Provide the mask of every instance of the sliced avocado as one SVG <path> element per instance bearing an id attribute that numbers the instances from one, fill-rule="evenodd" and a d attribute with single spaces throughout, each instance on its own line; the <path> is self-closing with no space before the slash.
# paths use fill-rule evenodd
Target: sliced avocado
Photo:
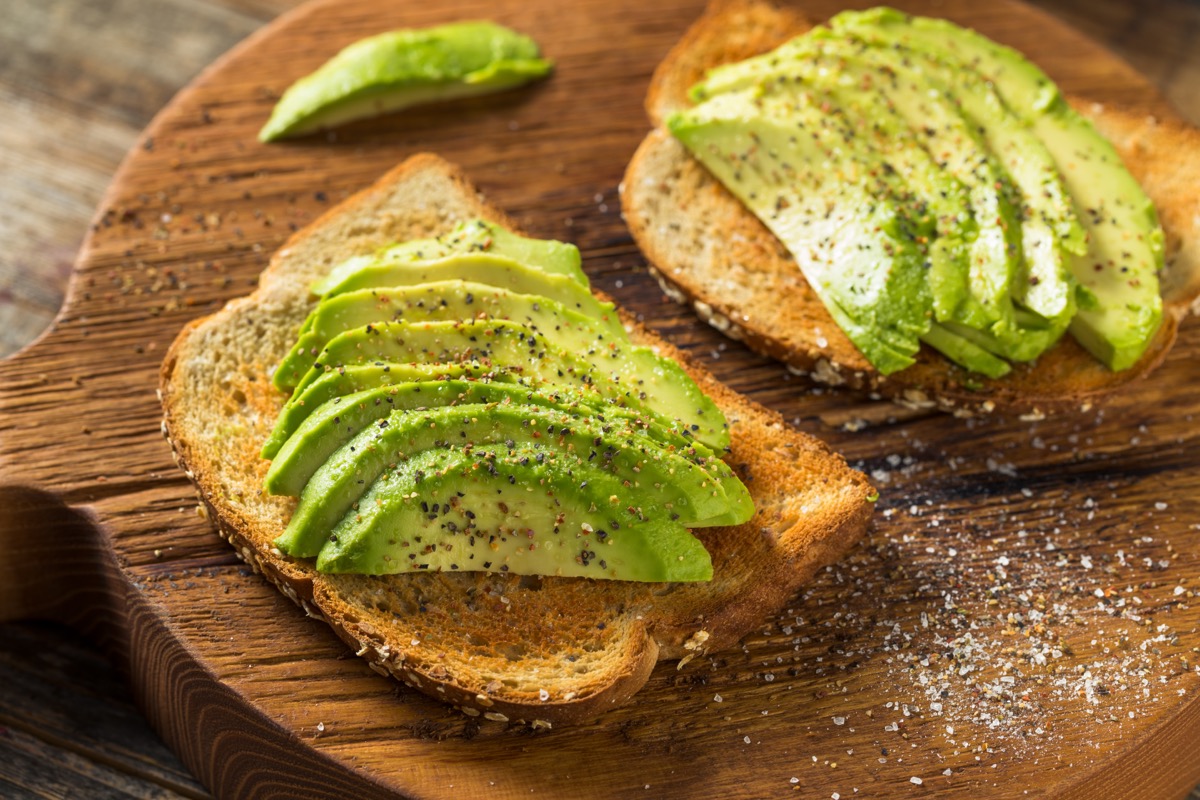
<path id="1" fill-rule="evenodd" d="M 281 550 L 297 557 L 315 556 L 329 530 L 358 503 L 363 491 L 387 470 L 424 451 L 451 448 L 473 449 L 504 441 L 541 442 L 557 452 L 574 453 L 580 461 L 571 474 L 560 479 L 606 487 L 600 498 L 608 505 L 613 497 L 654 496 L 672 519 L 693 527 L 738 524 L 754 513 L 748 497 L 730 506 L 723 485 L 701 466 L 639 434 L 637 427 L 623 420 L 603 422 L 560 407 L 491 402 L 446 406 L 424 410 L 401 409 L 357 434 L 315 471 L 300 495 L 300 500 L 284 533 L 275 543 Z M 730 489 L 740 488 L 740 481 L 729 481 Z"/>
<path id="2" fill-rule="evenodd" d="M 994 353 L 991 348 L 981 345 L 989 341 L 980 331 L 951 323 L 934 323 L 928 333 L 921 339 L 955 363 L 969 370 L 983 374 L 991 378 L 998 378 L 1008 374 L 1011 370 L 1009 363 Z"/>
<path id="3" fill-rule="evenodd" d="M 1012 181 L 988 151 L 946 88 L 907 66 L 903 59 L 894 59 L 819 27 L 765 55 L 712 70 L 690 93 L 694 100 L 752 85 L 764 85 L 764 92 L 819 90 L 834 86 L 839 94 L 829 100 L 857 112 L 860 119 L 870 121 L 869 139 L 889 146 L 888 150 L 920 148 L 938 161 L 933 169 L 943 170 L 962 186 L 959 190 L 939 179 L 929 180 L 930 166 L 922 163 L 917 170 L 904 170 L 916 190 L 923 190 L 925 202 L 937 205 L 938 233 L 966 251 L 960 260 L 933 257 L 930 278 L 934 311 L 939 321 L 952 320 L 984 331 L 1014 326 L 1010 289 L 1018 258 L 1020 223 L 1004 189 Z M 969 209 L 957 209 L 941 199 L 959 201 L 959 192 Z"/>
<path id="4" fill-rule="evenodd" d="M 410 286 L 363 289 L 324 299 L 305 323 L 299 340 L 275 371 L 274 382 L 281 389 L 291 387 L 309 371 L 325 344 L 336 335 L 352 328 L 400 321 L 421 322 L 484 318 L 510 320 L 524 324 L 569 348 L 586 351 L 605 347 L 611 342 L 626 343 L 629 337 L 614 314 L 603 319 L 583 315 L 545 296 L 521 294 L 493 286 L 459 280 L 449 280 Z"/>
<path id="5" fill-rule="evenodd" d="M 401 572 L 481 570 L 527 575 L 569 576 L 644 581 L 695 581 L 712 579 L 711 559 L 703 545 L 678 522 L 656 494 L 641 495 L 633 502 L 615 477 L 604 474 L 583 486 L 579 476 L 586 466 L 577 456 L 541 445 L 525 443 L 464 450 L 426 451 L 374 483 L 363 497 L 359 511 L 347 514 L 328 536 L 316 563 L 318 571 L 390 574 Z"/>
<path id="6" fill-rule="evenodd" d="M 802 101 L 819 104 L 828 114 L 840 117 L 846 130 L 853 131 L 863 146 L 870 149 L 883 168 L 895 172 L 905 185 L 903 200 L 920 206 L 931 221 L 930 243 L 920 248 L 927 260 L 933 310 L 938 319 L 959 319 L 964 296 L 969 297 L 970 243 L 978 237 L 979 226 L 972 214 L 966 189 L 952 174 L 940 168 L 913 135 L 905 120 L 884 104 L 880 105 L 878 94 L 863 97 L 854 85 L 846 86 L 840 81 L 819 80 L 808 84 L 803 91 L 813 93 Z M 997 319 L 1001 296 L 1007 298 L 1007 282 L 1002 278 L 971 306 L 981 326 Z M 796 102 L 791 81 L 776 81 L 763 87 L 763 105 L 785 98 L 783 107 L 773 113 L 785 118 Z M 844 62 L 835 63 L 827 59 L 814 59 L 816 73 L 843 66 L 843 77 L 854 79 L 858 76 L 846 74 Z"/>
<path id="7" fill-rule="evenodd" d="M 376 289 L 457 280 L 503 288 L 515 293 L 548 297 L 579 313 L 604 320 L 614 320 L 618 318 L 613 305 L 596 299 L 583 283 L 567 275 L 549 273 L 506 257 L 485 253 L 452 254 L 432 261 L 394 262 L 371 262 L 345 276 L 339 283 L 330 286 L 323 293 L 324 299 L 363 289 Z"/>
<path id="8" fill-rule="evenodd" d="M 987 146 L 1011 177 L 1016 192 L 1011 199 L 1020 211 L 1021 254 L 1020 268 L 1012 285 L 1014 299 L 1025 307 L 1064 326 L 1074 313 L 1074 281 L 1070 267 L 1072 257 L 1085 247 L 1084 232 L 1054 160 L 1042 141 L 1012 113 L 990 85 L 970 69 L 937 57 L 931 53 L 884 39 L 873 39 L 864 33 L 866 41 L 888 48 L 887 53 L 903 55 L 913 67 L 946 87 L 958 99 L 966 119 L 977 129 Z"/>
<path id="9" fill-rule="evenodd" d="M 264 142 L 307 134 L 358 119 L 371 117 L 423 103 L 489 93 L 515 87 L 549 74 L 552 63 L 540 57 L 538 45 L 530 38 L 488 21 L 469 21 L 427 28 L 397 30 L 363 39 L 348 46 L 314 72 L 297 81 L 284 93 L 258 137 Z"/>
<path id="10" fill-rule="evenodd" d="M 266 478 L 265 485 L 269 493 L 298 496 L 314 472 L 335 452 L 367 427 L 389 417 L 396 409 L 421 410 L 450 405 L 498 403 L 552 407 L 590 416 L 603 425 L 611 422 L 624 426 L 669 452 L 677 454 L 704 469 L 718 482 L 730 481 L 733 471 L 710 450 L 698 442 L 686 439 L 648 417 L 604 401 L 596 395 L 582 395 L 569 389 L 543 384 L 534 387 L 480 381 L 446 380 L 380 386 L 333 398 L 312 412 L 278 450 Z M 740 491 L 728 494 L 727 499 L 734 508 L 748 508 L 749 497 Z"/>
<path id="11" fill-rule="evenodd" d="M 316 377 L 301 391 L 294 392 L 285 404 L 261 452 L 263 458 L 274 458 L 282 446 L 315 410 L 340 396 L 382 386 L 387 386 L 414 381 L 433 381 L 454 378 L 484 379 L 493 382 L 517 382 L 520 376 L 511 369 L 498 368 L 478 362 L 434 363 L 393 363 L 378 361 L 327 371 Z"/>
<path id="12" fill-rule="evenodd" d="M 277 385 L 296 385 L 263 452 L 274 459 L 266 479 L 266 491 L 300 496 L 289 525 L 274 544 L 293 557 L 318 559 L 317 570 L 382 574 L 410 569 L 475 569 L 636 580 L 705 580 L 712 576 L 711 558 L 687 528 L 741 524 L 755 514 L 747 489 L 714 451 L 728 448 L 729 428 L 721 412 L 677 363 L 631 343 L 612 307 L 591 297 L 573 246 L 522 239 L 477 220 L 440 239 L 410 242 L 346 262 L 312 289 L 325 295 L 301 328 L 300 341 L 275 372 Z M 543 271 L 517 262 L 518 250 L 550 265 Z M 399 549 L 420 557 L 398 565 Z M 444 519 L 453 509 L 462 510 L 460 521 Z M 590 533 L 605 552 L 589 548 Z"/>
<path id="13" fill-rule="evenodd" d="M 1162 307 L 1157 275 L 1163 264 L 1163 236 L 1153 204 L 1126 168 L 1114 147 L 1068 104 L 1046 74 L 1017 51 L 994 42 L 977 33 L 945 21 L 905 15 L 887 8 L 840 15 L 832 23 L 860 33 L 866 30 L 881 31 L 889 38 L 969 65 L 987 78 L 1009 107 L 1043 143 L 1054 160 L 1086 233 L 1086 250 L 1071 261 L 1071 270 L 1084 296 L 1069 331 L 1091 353 L 1114 370 L 1128 368 L 1142 356 L 1162 321 Z"/>
<path id="14" fill-rule="evenodd" d="M 488 366 L 511 365 L 524 378 L 594 392 L 615 403 L 652 412 L 662 423 L 698 440 L 719 453 L 729 445 L 728 426 L 721 411 L 674 360 L 660 357 L 648 348 L 610 343 L 604 348 L 593 348 L 585 352 L 565 350 L 529 327 L 506 320 L 478 320 L 467 322 L 395 323 L 354 329 L 335 336 L 321 353 L 316 364 L 296 387 L 299 393 L 326 371 L 379 361 L 406 363 L 481 363 Z"/>
<path id="15" fill-rule="evenodd" d="M 986 343 L 989 350 L 1014 360 L 1031 360 L 1056 341 L 1075 312 L 1074 283 L 1069 270 L 1070 250 L 1081 247 L 1081 229 L 1048 152 L 1005 107 L 998 95 L 969 69 L 952 69 L 926 52 L 854 33 L 818 28 L 768 54 L 713 70 L 692 92 L 700 99 L 750 86 L 787 85 L 792 92 L 833 85 L 853 103 L 878 141 L 891 144 L 905 127 L 915 130 L 940 165 L 970 188 L 971 207 L 979 232 L 966 231 L 972 268 L 967 272 L 945 268 L 956 260 L 937 259 L 938 244 L 934 243 L 928 278 L 937 320 L 980 330 L 973 338 Z M 1048 318 L 1026 330 L 1012 301 Z M 930 183 L 927 176 L 910 170 L 917 190 Z M 944 215 L 939 216 L 950 229 L 962 223 Z M 974 350 L 956 346 L 956 361 Z M 943 332 L 925 341 L 950 341 Z M 980 372 L 995 372 L 995 365 L 981 364 Z M 1011 214 L 1014 204 L 1021 208 L 1020 221 Z M 1018 244 L 1023 258 L 1014 258 Z"/>
<path id="16" fill-rule="evenodd" d="M 895 172 L 880 168 L 880 161 L 838 121 L 817 107 L 796 102 L 793 115 L 782 119 L 761 112 L 759 92 L 753 88 L 719 94 L 694 108 L 675 113 L 667 121 L 667 128 L 735 195 L 748 206 L 789 249 L 811 285 L 852 342 L 881 373 L 889 374 L 912 364 L 921 336 L 928 331 L 933 308 L 924 268 L 926 260 L 917 239 L 932 232 L 929 219 L 906 204 L 907 187 Z"/>
<path id="17" fill-rule="evenodd" d="M 554 275 L 563 275 L 579 283 L 586 288 L 589 284 L 581 265 L 581 258 L 578 248 L 571 244 L 552 240 L 533 239 L 517 235 L 491 222 L 476 219 L 459 223 L 448 233 L 438 238 L 412 240 L 386 247 L 373 254 L 354 257 L 334 267 L 326 277 L 314 283 L 311 290 L 314 294 L 324 295 L 362 269 L 378 266 L 421 266 L 425 263 L 439 261 L 457 255 L 489 255 L 513 260 L 531 268 Z M 469 278 L 465 276 L 447 276 Z"/>

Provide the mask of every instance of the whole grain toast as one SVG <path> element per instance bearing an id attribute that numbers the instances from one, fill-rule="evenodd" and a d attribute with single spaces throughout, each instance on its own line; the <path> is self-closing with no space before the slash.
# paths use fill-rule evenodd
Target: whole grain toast
<path id="1" fill-rule="evenodd" d="M 713 326 L 756 351 L 785 362 L 789 368 L 829 384 L 870 391 L 909 406 L 975 414 L 1001 408 L 1033 414 L 1081 406 L 1144 377 L 1160 363 L 1174 342 L 1177 328 L 1200 293 L 1200 134 L 1181 119 L 1154 119 L 1068 98 L 1113 144 L 1157 206 L 1166 236 L 1167 266 L 1162 277 L 1163 323 L 1143 357 L 1131 369 L 1113 373 L 1068 336 L 1032 363 L 1014 364 L 1011 374 L 995 380 L 968 373 L 923 345 L 914 365 L 885 377 L 873 368 L 837 326 L 781 242 L 662 127 L 667 115 L 688 106 L 687 92 L 710 68 L 766 52 L 814 26 L 801 13 L 759 0 L 715 0 L 655 70 L 645 104 L 655 129 L 645 138 L 628 167 L 621 189 L 624 218 L 666 294 L 689 306 Z"/>
<path id="2" fill-rule="evenodd" d="M 296 500 L 264 493 L 263 481 L 268 465 L 258 454 L 286 397 L 271 385 L 271 371 L 291 346 L 300 324 L 315 304 L 308 286 L 336 263 L 394 241 L 443 234 L 461 220 L 482 217 L 512 227 L 500 212 L 486 204 L 457 169 L 431 154 L 411 158 L 298 233 L 275 254 L 255 293 L 185 327 L 161 367 L 163 430 L 221 534 L 243 558 L 310 614 L 324 619 L 343 640 L 376 669 L 475 716 L 545 725 L 587 719 L 630 698 L 647 680 L 657 660 L 687 657 L 730 646 L 783 604 L 820 568 L 841 556 L 864 532 L 871 516 L 873 491 L 866 479 L 820 443 L 787 427 L 780 418 L 722 386 L 648 331 L 626 320 L 634 339 L 680 360 L 729 418 L 733 443 L 727 460 L 747 482 L 758 509 L 750 523 L 695 531 L 712 553 L 715 577 L 710 583 L 654 584 L 478 573 L 404 574 L 381 577 L 317 574 L 313 561 L 288 558 L 271 545 L 288 521 Z"/>

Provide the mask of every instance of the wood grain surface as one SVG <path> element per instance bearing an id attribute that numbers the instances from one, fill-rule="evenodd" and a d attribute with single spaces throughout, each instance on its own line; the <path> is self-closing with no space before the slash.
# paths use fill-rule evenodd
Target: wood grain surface
<path id="1" fill-rule="evenodd" d="M 652 8 L 586 2 L 566 21 L 530 7 L 499 9 L 463 2 L 454 15 L 485 14 L 529 30 L 561 63 L 554 81 L 529 91 L 349 127 L 335 138 L 262 149 L 252 141 L 275 92 L 347 41 L 388 25 L 441 21 L 450 11 L 348 4 L 300 14 L 175 101 L 138 146 L 103 205 L 64 313 L 52 334 L 0 367 L 0 579 L 0 607 L 10 616 L 54 616 L 80 627 L 118 657 L 134 679 L 136 701 L 201 780 L 226 797 L 413 793 L 425 796 L 621 795 L 650 786 L 647 796 L 765 796 L 1022 795 L 1183 796 L 1199 776 L 1196 691 L 1198 556 L 1194 399 L 1188 396 L 1200 345 L 1191 322 L 1161 374 L 1104 410 L 1054 421 L 916 419 L 888 421 L 889 409 L 810 385 L 726 342 L 660 297 L 616 215 L 615 184 L 646 126 L 639 102 L 649 71 L 699 9 L 684 1 Z M 236 562 L 196 516 L 194 499 L 157 435 L 153 373 L 162 350 L 185 320 L 247 290 L 273 247 L 343 193 L 359 188 L 412 150 L 432 146 L 463 165 L 489 196 L 533 232 L 577 241 L 595 283 L 705 361 L 723 379 L 827 440 L 875 477 L 884 493 L 878 530 L 867 544 L 737 650 L 684 668 L 661 667 L 637 703 L 583 728 L 540 736 L 471 722 L 379 678 Z M 18 342 L 38 324 L 30 308 L 52 309 L 78 229 L 80 186 L 98 192 L 106 156 L 124 149 L 146 96 L 169 94 L 174 78 L 138 62 L 139 40 L 114 29 L 113 60 L 133 63 L 104 73 L 105 57 L 81 45 L 78 65 L 45 73 L 25 46 L 0 48 L 18 82 L 27 130 L 44 130 L 78 112 L 51 99 L 63 85 L 113 112 L 73 121 L 95 143 L 42 151 L 33 167 L 66 198 L 28 207 L 18 182 L 5 182 L 4 207 L 26 209 L 3 219 L 5 239 L 30 248 L 5 265 L 4 290 L 25 305 L 1 321 L 7 342 Z M 55 764 L 42 788 L 19 765 L 0 777 L 32 795 L 61 795 L 96 764 L 147 783 L 89 778 L 111 796 L 199 791 L 175 770 L 115 756 L 70 722 L 36 727 L 22 690 L 4 692 L 12 764 Z M 1071 33 L 1024 7 L 948 3 L 943 9 L 1029 51 L 1070 89 L 1161 109 L 1144 82 Z M 1065 15 L 1111 42 L 1151 40 L 1140 66 L 1182 105 L 1194 98 L 1194 6 L 1162 2 L 1152 15 L 1114 3 L 1065 8 Z M 279 6 L 213 3 L 206 46 L 253 26 Z M 5 653 L 40 652 L 41 628 L 7 625 Z M 124 101 L 104 80 L 122 69 L 151 74 Z M 214 53 L 180 44 L 180 79 Z M 123 10 L 112 2 L 78 23 L 94 31 Z M 880 420 L 857 433 L 826 423 L 855 417 Z"/>

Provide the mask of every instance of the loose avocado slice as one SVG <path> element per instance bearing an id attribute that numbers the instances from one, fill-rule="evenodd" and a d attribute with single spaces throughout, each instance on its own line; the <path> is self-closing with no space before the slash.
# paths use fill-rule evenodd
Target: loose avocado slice
<path id="1" fill-rule="evenodd" d="M 611 422 L 628 427 L 667 451 L 677 454 L 704 469 L 719 483 L 734 478 L 731 469 L 703 444 L 685 438 L 658 423 L 655 419 L 604 401 L 594 394 L 586 396 L 565 388 L 545 384 L 529 386 L 478 381 L 446 380 L 380 386 L 333 398 L 312 412 L 279 449 L 267 474 L 265 486 L 271 494 L 298 496 L 315 471 L 335 452 L 363 430 L 401 409 L 425 409 L 451 405 L 487 403 L 504 403 L 551 407 L 593 417 L 602 424 Z M 749 497 L 740 491 L 727 497 L 735 506 L 749 502 Z"/>
<path id="2" fill-rule="evenodd" d="M 371 254 L 353 257 L 333 268 L 328 275 L 314 283 L 310 290 L 317 295 L 332 293 L 335 287 L 361 270 L 376 267 L 392 266 L 417 268 L 458 255 L 489 255 L 517 262 L 531 269 L 572 279 L 587 288 L 589 283 L 582 269 L 580 252 L 574 245 L 553 240 L 532 239 L 520 236 L 485 220 L 476 219 L 459 223 L 448 233 L 438 238 L 412 240 L 391 245 Z"/>
<path id="3" fill-rule="evenodd" d="M 464 450 L 427 451 L 373 484 L 362 499 L 359 510 L 346 515 L 329 535 L 316 562 L 318 571 L 384 574 L 412 571 L 488 571 L 521 574 L 647 581 L 701 581 L 712 579 L 711 558 L 701 543 L 652 495 L 640 497 L 632 507 L 616 479 L 605 474 L 583 486 L 578 476 L 586 464 L 574 455 L 537 444 L 525 443 Z"/>
<path id="4" fill-rule="evenodd" d="M 703 468 L 679 454 L 666 450 L 625 420 L 600 421 L 560 407 L 491 402 L 423 409 L 401 409 L 358 433 L 315 471 L 300 495 L 300 499 L 287 528 L 275 545 L 295 557 L 315 556 L 333 526 L 358 503 L 363 492 L 384 472 L 423 451 L 459 447 L 469 449 L 501 442 L 542 442 L 556 452 L 575 453 L 581 462 L 573 468 L 571 480 L 606 488 L 590 502 L 612 503 L 611 498 L 653 496 L 672 519 L 694 527 L 739 524 L 754 513 L 748 497 L 730 497 L 740 502 L 728 503 L 724 485 Z M 729 490 L 745 492 L 739 481 L 730 480 Z"/>
<path id="5" fill-rule="evenodd" d="M 970 64 L 990 81 L 1010 109 L 1030 127 L 1053 157 L 1086 233 L 1086 250 L 1071 262 L 1071 270 L 1081 289 L 1080 305 L 1069 331 L 1091 353 L 1114 370 L 1126 369 L 1139 360 L 1161 323 L 1162 307 L 1157 275 L 1163 264 L 1163 235 L 1153 204 L 1126 168 L 1112 145 L 1083 117 L 1072 109 L 1046 74 L 1017 51 L 994 42 L 973 31 L 942 20 L 908 16 L 887 8 L 839 16 L 833 21 L 857 32 L 870 28 L 883 31 L 892 39 L 939 53 L 942 57 Z"/>
<path id="6" fill-rule="evenodd" d="M 586 350 L 603 347 L 609 342 L 627 343 L 629 337 L 615 315 L 600 318 L 585 316 L 546 296 L 521 294 L 493 286 L 459 280 L 449 280 L 409 286 L 357 290 L 323 300 L 311 314 L 299 339 L 275 371 L 274 380 L 277 387 L 286 389 L 307 373 L 325 344 L 336 335 L 352 328 L 399 321 L 420 322 L 483 318 L 512 320 L 528 326 L 569 347 Z"/>
<path id="7" fill-rule="evenodd" d="M 929 330 L 932 306 L 925 268 L 926 257 L 917 242 L 930 231 L 930 223 L 906 203 L 907 188 L 895 172 L 880 168 L 880 161 L 835 119 L 813 106 L 796 103 L 794 115 L 782 118 L 760 113 L 759 94 L 754 88 L 722 93 L 691 109 L 675 113 L 667 121 L 667 128 L 736 196 L 751 209 L 786 246 L 829 311 L 854 344 L 881 373 L 889 374 L 912 364 L 921 336 Z"/>
<path id="8" fill-rule="evenodd" d="M 471 21 L 420 29 L 397 30 L 363 39 L 345 48 L 316 71 L 292 84 L 277 104 L 258 138 L 264 142 L 296 136 L 424 103 L 490 93 L 512 88 L 549 74 L 553 63 L 542 58 L 534 40 L 488 21 Z"/>
<path id="9" fill-rule="evenodd" d="M 294 392 L 282 408 L 275 425 L 261 452 L 262 458 L 274 458 L 282 446 L 314 411 L 337 397 L 371 388 L 384 387 L 414 381 L 432 381 L 458 377 L 495 382 L 517 382 L 521 377 L 512 369 L 498 368 L 478 362 L 434 363 L 393 363 L 377 361 L 328 371 L 316 377 L 301 391 Z"/>
<path id="10" fill-rule="evenodd" d="M 522 376 L 531 380 L 577 388 L 623 405 L 646 410 L 684 435 L 694 437 L 718 453 L 729 446 L 728 426 L 721 411 L 676 362 L 659 356 L 647 348 L 614 342 L 585 350 L 568 350 L 528 326 L 505 320 L 476 320 L 468 322 L 395 323 L 352 329 L 333 338 L 318 357 L 316 365 L 301 380 L 295 391 L 301 392 L 324 372 L 380 361 L 407 363 L 481 363 L 485 365 L 518 365 Z"/>

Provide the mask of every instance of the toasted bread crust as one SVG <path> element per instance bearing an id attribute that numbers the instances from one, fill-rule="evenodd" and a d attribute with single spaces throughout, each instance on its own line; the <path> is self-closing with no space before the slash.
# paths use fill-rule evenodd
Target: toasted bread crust
<path id="1" fill-rule="evenodd" d="M 685 657 L 732 644 L 787 601 L 817 570 L 839 557 L 862 536 L 873 512 L 868 481 L 818 442 L 787 428 L 782 419 L 728 390 L 652 334 L 626 319 L 635 339 L 679 360 L 729 416 L 733 441 L 729 460 L 749 481 L 758 512 L 745 526 L 698 531 L 713 555 L 716 578 L 710 583 L 670 585 L 463 573 L 374 577 L 316 574 L 311 561 L 290 559 L 271 546 L 293 509 L 293 499 L 266 496 L 261 489 L 267 464 L 257 453 L 284 399 L 270 384 L 270 372 L 312 304 L 306 286 L 335 261 L 397 239 L 436 235 L 473 215 L 508 224 L 501 213 L 481 202 L 460 171 L 434 156 L 414 157 L 295 235 L 274 257 L 254 294 L 186 327 L 172 346 L 162 366 L 163 430 L 181 467 L 194 482 L 211 520 L 243 559 L 310 614 L 321 618 L 374 668 L 475 716 L 545 725 L 585 720 L 627 700 L 645 683 L 658 659 Z"/>
<path id="2" fill-rule="evenodd" d="M 621 187 L 625 221 L 667 295 L 693 308 L 706 322 L 750 347 L 824 383 L 875 392 L 910 407 L 931 408 L 966 414 L 1005 409 L 1034 414 L 1084 406 L 1146 376 L 1162 362 L 1174 341 L 1179 324 L 1200 292 L 1200 169 L 1200 133 L 1182 121 L 1138 118 L 1110 108 L 1073 102 L 1109 139 L 1159 208 L 1167 238 L 1168 268 L 1163 276 L 1164 321 L 1142 359 L 1130 369 L 1113 373 L 1068 336 L 1032 363 L 1015 365 L 1011 374 L 993 381 L 965 371 L 924 346 L 915 365 L 886 377 L 877 372 L 839 329 L 781 243 L 660 126 L 648 135 L 631 160 Z M 710 68 L 765 52 L 812 27 L 800 14 L 757 0 L 721 0 L 712 4 L 655 71 L 647 97 L 647 112 L 657 127 L 670 111 L 688 106 L 687 89 Z"/>

